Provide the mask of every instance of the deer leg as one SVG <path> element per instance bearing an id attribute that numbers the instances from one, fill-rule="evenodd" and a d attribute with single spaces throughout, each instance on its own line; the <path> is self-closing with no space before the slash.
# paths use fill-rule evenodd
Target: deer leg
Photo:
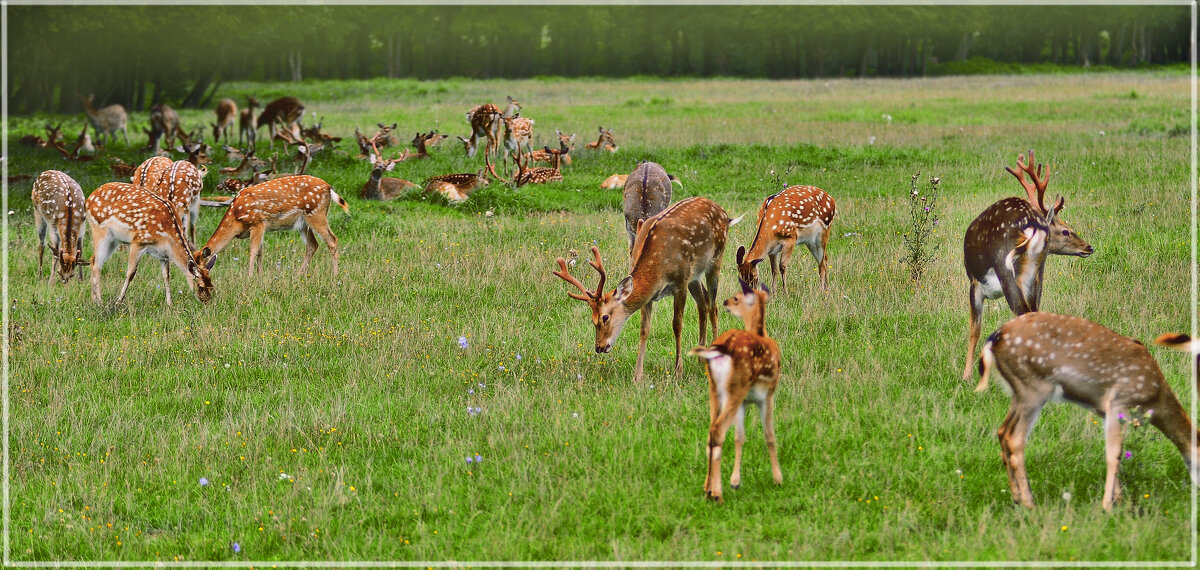
<path id="1" fill-rule="evenodd" d="M 721 410 L 715 423 L 710 426 L 708 448 L 708 456 L 709 462 L 707 492 L 707 497 L 718 502 L 723 502 L 720 464 L 724 440 L 731 423 L 735 420 L 745 396 L 744 390 L 740 397 L 732 393 L 724 394 Z"/>
<path id="2" fill-rule="evenodd" d="M 818 263 L 818 270 L 823 291 L 828 291 L 827 280 L 827 257 L 826 248 L 830 231 L 827 229 L 820 235 L 820 241 L 816 243 L 808 243 L 807 245 L 810 252 L 814 258 Z"/>
<path id="3" fill-rule="evenodd" d="M 1009 434 L 1012 428 L 1012 424 L 1015 420 L 1015 406 L 1010 405 L 1010 408 L 1000 427 L 997 431 L 997 435 L 1000 445 L 1002 462 L 1005 468 L 1006 476 L 1010 486 L 1010 497 L 1015 503 L 1018 499 L 1019 493 L 1019 489 L 1016 483 L 1016 475 L 1012 467 L 1011 460 L 1011 452 L 1008 443 Z"/>
<path id="4" fill-rule="evenodd" d="M 1014 483 L 1017 488 L 1017 495 L 1014 499 L 1019 501 L 1023 506 L 1031 509 L 1035 507 L 1035 503 L 1028 480 L 1024 462 L 1024 452 L 1028 437 L 1039 416 L 1042 407 L 1049 395 L 1039 395 L 1036 401 L 1029 401 L 1022 398 L 1014 392 L 1015 419 L 1008 434 L 1008 445 L 1010 453 L 1010 462 L 1014 475 Z"/>
<path id="5" fill-rule="evenodd" d="M 708 314 L 714 339 L 717 335 L 718 327 L 717 323 L 718 315 L 718 309 L 717 296 L 719 284 L 719 267 L 712 267 L 706 277 L 706 286 Z M 700 344 L 706 344 L 707 338 L 701 338 Z"/>
<path id="6" fill-rule="evenodd" d="M 1123 441 L 1123 429 L 1119 419 L 1119 414 L 1125 410 L 1111 406 L 1105 415 L 1104 422 L 1106 446 L 1106 457 L 1107 471 L 1102 506 L 1107 511 L 1111 511 L 1114 503 L 1119 500 L 1121 494 L 1118 473 Z"/>
<path id="7" fill-rule="evenodd" d="M 119 304 L 124 301 L 128 288 L 136 273 L 138 265 L 141 255 L 145 252 L 137 242 L 132 242 L 129 246 L 129 253 L 127 271 L 126 277 L 115 302 Z"/>
<path id="8" fill-rule="evenodd" d="M 1021 290 L 1017 280 L 1016 274 L 1012 272 L 1008 272 L 1004 269 L 997 269 L 996 271 L 1006 300 L 1010 308 L 1017 317 L 1033 310 L 1028 303 L 1026 292 Z"/>
<path id="9" fill-rule="evenodd" d="M 696 302 L 697 306 L 699 326 L 699 345 L 706 345 L 707 336 L 708 312 L 708 301 L 709 295 L 705 287 L 698 281 L 692 281 L 688 287 L 689 291 Z"/>
<path id="10" fill-rule="evenodd" d="M 641 310 L 641 320 L 638 353 L 635 366 L 634 375 L 634 383 L 642 381 L 644 377 L 643 368 L 644 358 L 649 334 L 653 303 L 649 301 Z"/>
<path id="11" fill-rule="evenodd" d="M 307 227 L 300 233 L 305 243 L 306 249 L 305 256 L 298 273 L 301 276 L 306 275 L 308 267 L 313 256 L 318 248 L 317 240 L 313 233 L 311 227 Z"/>
<path id="12" fill-rule="evenodd" d="M 779 269 L 782 291 L 786 291 L 786 265 L 791 260 L 796 243 L 794 239 L 787 241 L 779 255 Z"/>
<path id="13" fill-rule="evenodd" d="M 106 230 L 100 229 L 93 231 L 94 245 L 94 250 L 91 262 L 91 273 L 92 295 L 93 301 L 98 304 L 102 304 L 102 299 L 100 289 L 100 276 L 101 270 L 104 264 L 114 251 L 116 244 L 110 239 Z"/>
<path id="14" fill-rule="evenodd" d="M 167 260 L 162 260 L 161 264 L 162 274 L 164 282 L 164 287 L 166 294 L 166 305 L 171 306 L 172 304 L 171 289 L 169 273 L 170 262 Z"/>
<path id="15" fill-rule="evenodd" d="M 776 444 L 776 438 L 774 426 L 774 393 L 772 392 L 766 396 L 764 403 L 760 406 L 760 412 L 764 430 L 764 436 L 767 446 L 769 457 L 771 464 L 773 481 L 778 485 L 782 484 L 782 475 L 778 460 Z"/>
<path id="16" fill-rule="evenodd" d="M 776 253 L 768 253 L 767 257 L 769 261 L 772 274 L 772 282 L 771 286 L 772 290 L 776 290 L 779 259 L 778 260 L 779 255 L 777 251 Z"/>
<path id="17" fill-rule="evenodd" d="M 970 307 L 968 349 L 962 379 L 967 382 L 971 376 L 975 350 L 977 346 L 981 330 L 981 321 L 983 306 L 983 295 L 981 283 L 972 277 L 969 289 L 969 303 Z"/>
<path id="18" fill-rule="evenodd" d="M 684 311 L 686 304 L 687 292 L 683 289 L 676 291 L 674 296 L 673 307 L 673 320 L 672 325 L 675 341 L 675 368 L 674 375 L 677 380 L 681 376 L 682 368 L 681 337 Z"/>
<path id="19" fill-rule="evenodd" d="M 79 258 L 82 257 L 83 248 L 82 246 L 83 240 L 81 236 L 77 241 L 77 262 L 76 266 L 77 270 L 77 276 L 82 282 L 84 274 L 83 271 L 82 263 L 79 263 Z M 81 232 L 82 234 L 82 227 Z"/>
<path id="20" fill-rule="evenodd" d="M 739 406 L 734 419 L 735 437 L 735 453 L 733 469 L 730 480 L 730 487 L 735 490 L 739 489 L 741 484 L 741 468 L 743 448 L 746 439 L 745 430 L 745 412 L 746 405 L 744 401 L 741 406 Z"/>
<path id="21" fill-rule="evenodd" d="M 45 247 L 47 229 L 47 225 L 39 224 L 37 230 L 39 243 L 38 254 L 38 269 L 37 278 L 40 278 L 43 265 L 43 258 Z M 51 276 L 53 273 L 53 267 L 51 270 Z M 39 223 L 41 220 L 39 217 Z"/>
<path id="22" fill-rule="evenodd" d="M 309 227 L 318 234 L 325 243 L 332 257 L 333 274 L 335 278 L 338 274 L 338 240 L 329 227 L 327 219 L 320 220 L 314 219 L 309 220 Z"/>
<path id="23" fill-rule="evenodd" d="M 250 254 L 248 266 L 248 275 L 252 277 L 254 276 L 257 268 L 257 264 L 260 260 L 261 250 L 266 230 L 265 224 L 258 224 L 250 227 Z"/>

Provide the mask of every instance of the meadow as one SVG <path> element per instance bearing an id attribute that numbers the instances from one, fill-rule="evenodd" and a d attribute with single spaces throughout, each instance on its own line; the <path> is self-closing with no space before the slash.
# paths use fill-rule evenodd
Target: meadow
<path id="1" fill-rule="evenodd" d="M 166 308 L 157 270 L 145 259 L 124 305 L 112 306 L 126 261 L 118 251 L 103 270 L 104 308 L 91 303 L 87 281 L 49 285 L 38 277 L 29 181 L 9 185 L 11 560 L 238 561 L 353 560 L 442 561 L 925 561 L 1194 561 L 1194 490 L 1178 453 L 1156 430 L 1131 428 L 1122 469 L 1125 498 L 1110 515 L 1099 507 L 1105 472 L 1102 431 L 1095 416 L 1075 406 L 1048 405 L 1029 442 L 1027 465 L 1037 510 L 1012 505 L 995 435 L 1009 400 L 996 386 L 979 395 L 961 378 L 969 311 L 961 241 L 968 223 L 993 201 L 1023 192 L 1004 168 L 1029 147 L 1053 167 L 1048 196 L 1065 195 L 1064 219 L 1097 250 L 1089 259 L 1050 257 L 1041 309 L 1086 317 L 1142 341 L 1191 327 L 1189 76 L 1150 71 L 1060 76 L 984 76 L 897 80 L 510 80 L 424 82 L 397 80 L 224 85 L 218 97 L 297 95 L 350 154 L 320 154 L 309 168 L 349 200 L 349 216 L 334 208 L 328 216 L 341 244 L 340 275 L 333 278 L 324 245 L 307 276 L 295 275 L 304 247 L 295 232 L 268 234 L 263 274 L 247 277 L 247 242 L 238 239 L 217 261 L 213 302 L 202 306 L 174 270 L 175 306 Z M 595 355 L 589 312 L 552 273 L 555 258 L 598 245 L 615 284 L 628 264 L 620 192 L 598 190 L 599 181 L 652 159 L 683 180 L 674 197 L 707 196 L 746 221 L 731 228 L 718 299 L 737 289 L 734 251 L 753 238 L 758 203 L 783 182 L 821 186 L 838 202 L 829 247 L 829 292 L 821 293 L 814 261 L 799 247 L 789 271 L 789 290 L 767 306 L 767 329 L 784 351 L 775 419 L 784 484 L 773 486 L 760 424 L 748 420 L 742 485 L 719 506 L 703 498 L 708 395 L 703 368 L 690 357 L 676 380 L 668 302 L 658 304 L 646 357 L 646 382 L 631 382 L 638 333 L 633 318 L 609 355 Z M 512 189 L 495 182 L 457 207 L 415 195 L 382 204 L 357 199 L 370 168 L 356 156 L 351 132 L 397 121 L 404 142 L 420 129 L 464 136 L 466 109 L 509 94 L 520 100 L 543 145 L 559 130 L 578 133 L 576 157 L 560 184 Z M 15 141 L 61 119 L 70 139 L 83 126 L 83 114 L 9 118 L 9 175 L 64 168 L 89 192 L 114 178 L 104 160 L 73 164 Z M 942 178 L 937 258 L 917 284 L 902 263 L 910 177 Z M 392 175 L 412 180 L 483 167 L 450 138 L 425 161 L 400 163 Z M 1185 406 L 1195 410 L 1189 362 L 1180 354 L 1150 347 Z M 584 152 L 599 125 L 613 129 L 621 146 L 616 154 Z M 991 301 L 984 312 L 984 336 L 1011 317 L 1003 301 Z M 146 136 L 131 134 L 109 150 L 135 164 Z M 697 343 L 694 303 L 689 299 L 684 324 L 684 349 Z M 211 235 L 221 211 L 203 208 L 198 236 Z M 183 110 L 189 129 L 212 120 L 212 111 Z M 582 262 L 572 272 L 590 286 L 597 278 Z M 131 114 L 131 132 L 148 125 L 145 112 Z M 742 325 L 722 311 L 719 330 Z"/>

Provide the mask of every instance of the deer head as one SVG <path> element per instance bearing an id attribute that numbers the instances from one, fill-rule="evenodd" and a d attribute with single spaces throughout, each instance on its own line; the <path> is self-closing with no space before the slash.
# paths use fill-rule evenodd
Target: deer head
<path id="1" fill-rule="evenodd" d="M 1050 176 L 1050 170 L 1047 166 L 1043 177 L 1043 165 L 1039 163 L 1034 170 L 1034 152 L 1031 148 L 1028 152 L 1029 162 L 1025 163 L 1025 155 L 1019 155 L 1017 161 L 1018 168 L 1006 167 L 1007 171 L 1015 176 L 1028 195 L 1028 201 L 1033 208 L 1043 214 L 1048 233 L 1046 247 L 1049 254 L 1068 255 L 1086 257 L 1094 251 L 1092 247 L 1082 239 L 1059 217 L 1065 205 L 1065 198 L 1060 195 L 1052 206 L 1047 208 L 1044 203 L 1044 197 Z M 1026 181 L 1025 176 L 1027 172 L 1033 181 Z"/>
<path id="2" fill-rule="evenodd" d="M 592 320 L 596 334 L 595 353 L 607 353 L 612 350 L 614 341 L 619 335 L 625 323 L 632 312 L 626 310 L 622 302 L 629 296 L 633 289 L 633 276 L 626 276 L 612 292 L 604 293 L 606 275 L 597 246 L 592 246 L 592 252 L 595 259 L 588 262 L 599 273 L 599 280 L 594 291 L 590 291 L 576 278 L 570 275 L 565 260 L 561 257 L 556 260 L 559 267 L 553 274 L 578 288 L 581 293 L 566 293 L 569 297 L 586 302 L 592 310 Z"/>

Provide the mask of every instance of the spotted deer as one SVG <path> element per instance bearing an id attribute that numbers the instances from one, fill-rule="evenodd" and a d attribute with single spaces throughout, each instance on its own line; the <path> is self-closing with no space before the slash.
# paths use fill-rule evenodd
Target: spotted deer
<path id="1" fill-rule="evenodd" d="M 1039 310 L 1043 281 L 1044 265 L 1048 254 L 1088 257 L 1094 248 L 1077 235 L 1060 217 L 1066 201 L 1061 195 L 1049 209 L 1044 205 L 1044 196 L 1050 175 L 1048 167 L 1043 178 L 1041 164 L 1034 170 L 1034 154 L 1030 149 L 1028 165 L 1023 154 L 1017 158 L 1018 169 L 1006 167 L 1007 171 L 1017 178 L 1027 194 L 1027 199 L 1009 197 L 992 204 L 969 225 L 964 238 L 964 263 L 970 283 L 968 297 L 970 309 L 968 348 L 963 375 L 964 381 L 970 378 L 975 349 L 979 339 L 984 299 L 996 299 L 1003 296 L 1016 316 Z M 1025 181 L 1024 173 L 1031 175 L 1032 183 Z"/>
<path id="2" fill-rule="evenodd" d="M 202 251 L 197 253 L 196 262 L 200 263 L 222 251 L 235 238 L 250 239 L 248 274 L 253 277 L 261 261 L 260 252 L 265 233 L 274 230 L 292 230 L 300 233 L 306 245 L 306 254 L 297 274 L 305 275 L 311 260 L 319 245 L 314 233 L 324 241 L 332 257 L 333 276 L 338 275 L 338 242 L 329 225 L 327 217 L 330 204 L 336 204 L 349 214 L 349 207 L 345 199 L 338 195 L 327 182 L 309 175 L 294 175 L 268 181 L 245 188 L 237 195 Z"/>
<path id="3" fill-rule="evenodd" d="M 596 247 L 591 248 L 596 260 L 589 262 L 599 274 L 599 281 L 594 291 L 588 291 L 579 280 L 571 276 L 563 258 L 558 258 L 559 271 L 553 273 L 579 289 L 582 293 L 567 293 L 571 298 L 587 302 L 592 311 L 591 319 L 595 329 L 595 352 L 610 353 L 628 318 L 641 310 L 641 324 L 638 354 L 634 371 L 634 382 L 644 379 L 643 364 L 654 302 L 668 296 L 674 298 L 675 376 L 679 378 L 682 368 L 681 338 L 683 315 L 688 293 L 696 301 L 699 320 L 699 345 L 707 344 L 707 326 L 711 324 L 714 335 L 717 329 L 716 297 L 721 260 L 731 220 L 719 205 L 703 197 L 693 197 L 678 202 L 662 212 L 639 223 L 637 239 L 630 255 L 630 272 L 612 291 L 604 292 L 606 274 Z"/>
<path id="4" fill-rule="evenodd" d="M 503 140 L 505 148 L 512 152 L 516 152 L 527 153 L 531 152 L 531 143 L 534 120 L 522 117 L 518 114 L 511 117 L 502 117 L 504 132 Z"/>
<path id="5" fill-rule="evenodd" d="M 653 162 L 641 162 L 626 179 L 623 190 L 624 198 L 623 208 L 627 233 L 631 249 L 633 248 L 639 222 L 655 215 L 664 210 L 671 202 L 673 189 L 671 181 L 663 167 Z"/>
<path id="6" fill-rule="evenodd" d="M 541 149 L 533 150 L 530 154 L 530 162 L 535 163 L 545 163 L 553 165 L 557 159 L 560 166 L 565 165 L 569 166 L 572 162 L 570 153 L 573 149 L 573 145 L 567 142 L 572 138 L 559 134 L 559 146 L 557 151 L 553 151 L 548 146 Z"/>
<path id="7" fill-rule="evenodd" d="M 485 154 L 493 154 L 499 150 L 499 128 L 503 118 L 512 117 L 520 111 L 521 107 L 520 103 L 508 95 L 506 108 L 503 112 L 494 104 L 488 103 L 474 107 L 465 114 L 471 129 L 470 138 L 456 137 L 463 143 L 468 157 L 474 157 L 477 149 L 477 144 L 480 137 L 486 137 Z"/>
<path id="8" fill-rule="evenodd" d="M 740 280 L 742 292 L 724 302 L 725 308 L 743 319 L 745 330 L 731 329 L 717 337 L 712 345 L 697 347 L 688 353 L 700 358 L 709 379 L 710 419 L 707 448 L 708 470 L 704 486 L 707 498 L 723 503 L 722 492 L 721 459 L 724 440 L 731 424 L 736 427 L 734 465 L 729 485 L 735 490 L 740 488 L 742 451 L 745 440 L 745 419 L 746 405 L 751 402 L 758 406 L 768 450 L 774 483 L 782 484 L 782 476 L 778 461 L 774 425 L 774 395 L 780 376 L 781 353 L 777 343 L 766 334 L 764 322 L 769 293 L 765 288 L 754 289 L 745 280 Z"/>
<path id="9" fill-rule="evenodd" d="M 168 149 L 175 146 L 175 137 L 181 130 L 179 116 L 173 108 L 163 103 L 158 103 L 151 107 L 149 116 L 150 128 L 145 131 L 150 139 L 148 143 L 142 150 Z"/>
<path id="10" fill-rule="evenodd" d="M 238 117 L 238 109 L 236 103 L 233 99 L 223 98 L 218 103 L 216 108 L 217 122 L 209 124 L 212 126 L 214 145 L 218 143 L 224 135 L 226 142 L 231 137 L 230 133 L 234 122 Z"/>
<path id="11" fill-rule="evenodd" d="M 742 246 L 737 250 L 736 259 L 738 270 L 741 278 L 756 287 L 759 281 L 757 266 L 765 257 L 769 259 L 772 273 L 772 289 L 778 274 L 781 292 L 786 290 L 786 267 L 798 242 L 806 245 L 817 263 L 822 290 L 828 291 L 827 278 L 828 256 L 826 250 L 831 224 L 836 215 L 836 206 L 834 201 L 825 191 L 813 186 L 791 186 L 766 198 L 760 207 L 758 215 L 758 228 L 749 250 Z"/>
<path id="12" fill-rule="evenodd" d="M 390 177 L 384 177 L 383 174 L 392 170 L 396 163 L 403 161 L 407 155 L 407 149 L 405 155 L 392 159 L 384 159 L 377 149 L 375 153 L 370 156 L 370 162 L 373 167 L 368 180 L 364 185 L 360 195 L 361 199 L 381 201 L 391 200 L 413 189 L 421 189 L 421 187 L 406 180 Z"/>
<path id="13" fill-rule="evenodd" d="M 113 104 L 98 110 L 92 106 L 93 94 L 84 97 L 80 95 L 80 99 L 84 102 L 85 112 L 96 133 L 96 141 L 105 145 L 103 136 L 108 135 L 108 145 L 115 141 L 115 133 L 121 130 L 126 145 L 128 145 L 127 124 L 127 114 L 124 108 L 118 104 Z"/>
<path id="14" fill-rule="evenodd" d="M 82 255 L 82 230 L 86 217 L 84 196 L 79 184 L 67 174 L 56 170 L 46 170 L 40 174 L 33 184 L 32 193 L 33 213 L 39 241 L 38 256 L 38 277 L 41 277 L 44 250 L 49 236 L 49 247 L 52 253 L 52 267 L 49 281 L 53 282 L 56 271 L 60 281 L 65 284 L 71 278 Z"/>
<path id="15" fill-rule="evenodd" d="M 292 129 L 300 123 L 306 110 L 304 106 L 296 97 L 287 96 L 276 99 L 267 104 L 257 118 L 255 124 L 256 129 L 260 128 L 265 125 L 268 127 L 269 141 L 272 147 L 279 130 L 278 124 L 282 125 L 284 129 Z"/>
<path id="16" fill-rule="evenodd" d="M 94 249 L 91 266 L 92 299 L 102 306 L 100 276 L 103 265 L 120 244 L 129 244 L 128 266 L 125 279 L 117 298 L 116 303 L 123 302 L 142 256 L 149 254 L 161 261 L 167 305 L 172 304 L 169 268 L 172 263 L 182 270 L 197 299 L 204 303 L 211 301 L 213 288 L 209 273 L 216 261 L 216 256 L 211 256 L 204 265 L 195 261 L 174 206 L 158 193 L 166 187 L 164 183 L 155 190 L 127 183 L 111 182 L 103 185 L 89 195 L 86 201 L 88 224 L 93 237 Z"/>
<path id="17" fill-rule="evenodd" d="M 619 148 L 612 133 L 611 129 L 604 129 L 601 125 L 599 128 L 599 136 L 597 141 L 592 143 L 588 143 L 584 146 L 590 150 L 603 150 L 609 152 L 616 152 Z"/>
<path id="18" fill-rule="evenodd" d="M 544 147 L 543 151 L 554 158 L 554 168 L 537 167 L 533 168 L 528 167 L 529 160 L 518 153 L 513 158 L 518 167 L 511 180 L 516 188 L 531 184 L 541 184 L 562 181 L 563 177 L 561 173 L 559 159 L 566 154 L 560 150 L 552 150 L 548 147 Z M 489 162 L 488 167 L 494 177 L 504 180 L 496 173 Z"/>
<path id="19" fill-rule="evenodd" d="M 1028 312 L 1009 321 L 987 339 L 982 349 L 979 368 L 981 377 L 975 392 L 986 390 L 990 372 L 994 367 L 1011 393 L 1011 406 L 997 434 L 1013 500 L 1031 509 L 1036 505 L 1025 471 L 1024 454 L 1027 439 L 1046 402 L 1065 400 L 1091 410 L 1103 418 L 1107 472 L 1102 503 L 1106 511 L 1122 496 L 1117 474 L 1122 453 L 1124 423 L 1147 421 L 1163 433 L 1181 453 L 1194 483 L 1200 487 L 1200 451 L 1194 446 L 1198 433 L 1148 350 L 1140 341 L 1120 335 L 1105 327 L 1082 318 L 1039 312 Z"/>
<path id="20" fill-rule="evenodd" d="M 441 195 L 451 203 L 456 204 L 462 202 L 475 190 L 488 186 L 491 182 L 486 173 L 489 169 L 495 177 L 494 169 L 485 153 L 485 168 L 475 173 L 458 173 L 435 176 L 428 178 L 423 182 L 425 194 L 435 193 Z"/>
<path id="21" fill-rule="evenodd" d="M 207 170 L 199 168 L 186 160 L 172 161 L 168 158 L 160 157 L 153 157 L 140 164 L 130 179 L 136 186 L 153 189 L 157 195 L 164 198 L 175 207 L 180 217 L 180 224 L 191 243 L 195 243 L 195 235 L 199 209 L 200 193 Z"/>
<path id="22" fill-rule="evenodd" d="M 259 106 L 259 102 L 254 96 L 248 97 L 248 103 L 246 108 L 240 111 L 238 120 L 239 126 L 238 143 L 240 147 L 243 143 L 243 137 L 245 137 L 246 143 L 252 149 L 255 145 L 256 134 L 258 127 L 256 116 L 256 110 Z"/>

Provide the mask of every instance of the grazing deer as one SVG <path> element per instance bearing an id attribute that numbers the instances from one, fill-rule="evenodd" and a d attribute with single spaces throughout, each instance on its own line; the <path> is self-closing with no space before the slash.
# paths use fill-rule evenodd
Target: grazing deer
<path id="1" fill-rule="evenodd" d="M 86 114 L 96 133 L 96 141 L 104 144 L 103 134 L 109 135 L 109 144 L 115 141 L 115 131 L 121 131 L 126 145 L 128 145 L 127 124 L 127 114 L 124 108 L 118 104 L 113 104 L 98 110 L 92 106 L 93 95 L 89 93 L 87 97 L 80 97 L 84 104 Z"/>
<path id="2" fill-rule="evenodd" d="M 700 345 L 707 344 L 707 326 L 710 322 L 715 335 L 717 328 L 716 298 L 720 265 L 731 220 L 719 205 L 703 197 L 693 197 L 678 202 L 662 212 L 639 223 L 637 239 L 630 255 L 630 274 L 620 281 L 614 290 L 606 293 L 604 287 L 606 276 L 597 247 L 591 248 L 596 259 L 590 264 L 601 276 L 595 290 L 588 291 L 580 281 L 570 275 L 564 258 L 557 259 L 560 270 L 553 273 L 578 288 L 583 294 L 567 293 L 569 297 L 587 302 L 592 312 L 592 322 L 596 330 L 595 352 L 609 353 L 626 322 L 634 312 L 641 311 L 640 340 L 633 381 L 639 382 L 644 378 L 643 364 L 654 301 L 670 295 L 674 300 L 673 329 L 676 349 L 675 376 L 679 376 L 682 370 L 681 335 L 684 309 L 689 291 L 696 302 L 699 320 Z"/>
<path id="3" fill-rule="evenodd" d="M 239 129 L 238 142 L 240 147 L 243 143 L 243 137 L 244 135 L 250 148 L 254 148 L 258 125 L 256 119 L 256 110 L 259 106 L 259 102 L 255 97 L 251 96 L 248 100 L 247 108 L 241 110 L 239 117 Z"/>
<path id="4" fill-rule="evenodd" d="M 774 425 L 774 393 L 779 381 L 781 354 L 777 343 L 765 334 L 764 320 L 769 294 L 765 289 L 755 289 L 741 279 L 742 292 L 724 302 L 726 309 L 743 319 L 745 330 L 728 330 L 715 339 L 712 345 L 693 349 L 687 354 L 699 356 L 709 377 L 710 423 L 707 448 L 708 470 L 704 486 L 707 498 L 723 503 L 722 493 L 721 458 L 725 437 L 731 424 L 736 426 L 734 466 L 729 485 L 735 490 L 740 487 L 742 451 L 745 440 L 745 415 L 747 403 L 755 403 L 759 408 L 774 481 L 777 485 L 782 483 L 782 476 L 778 461 Z"/>
<path id="5" fill-rule="evenodd" d="M 826 247 L 830 233 L 829 228 L 836 214 L 836 203 L 825 191 L 813 186 L 791 186 L 766 198 L 760 208 L 756 233 L 749 250 L 742 246 L 737 250 L 736 261 L 740 277 L 752 286 L 757 286 L 759 280 L 757 266 L 765 257 L 769 258 L 772 274 L 772 289 L 777 273 L 781 283 L 780 290 L 786 290 L 786 267 L 798 242 L 805 244 L 817 262 L 822 290 L 827 292 L 827 258 Z"/>
<path id="6" fill-rule="evenodd" d="M 319 245 L 314 233 L 324 241 L 332 256 L 333 276 L 338 275 L 338 244 L 327 219 L 330 204 L 338 204 L 349 214 L 349 208 L 344 198 L 338 195 L 327 182 L 309 175 L 294 175 L 268 181 L 245 188 L 237 195 L 202 251 L 197 254 L 196 260 L 198 264 L 222 251 L 235 238 L 250 239 L 249 275 L 253 276 L 261 261 L 260 252 L 265 232 L 275 230 L 293 230 L 302 234 L 306 247 L 306 254 L 297 274 L 305 275 L 311 260 Z"/>
<path id="7" fill-rule="evenodd" d="M 214 144 L 218 143 L 222 137 L 228 142 L 234 121 L 238 119 L 238 109 L 236 103 L 233 99 L 223 98 L 218 103 L 216 108 L 217 122 L 209 124 L 212 126 Z"/>
<path id="8" fill-rule="evenodd" d="M 188 244 L 195 243 L 195 235 L 198 218 L 200 194 L 203 184 L 203 179 L 208 170 L 199 168 L 185 160 L 175 161 L 162 157 L 152 157 L 138 166 L 130 180 L 137 186 L 150 189 L 157 195 L 164 198 L 175 207 L 180 217 L 181 228 L 190 240 Z"/>
<path id="9" fill-rule="evenodd" d="M 458 138 L 463 142 L 468 157 L 473 157 L 477 149 L 477 143 L 481 135 L 487 139 L 485 154 L 494 154 L 498 149 L 499 127 L 503 118 L 515 116 L 521 109 L 520 103 L 508 95 L 507 99 L 508 103 L 503 113 L 495 104 L 489 103 L 474 107 L 465 114 L 471 129 L 470 139 Z"/>
<path id="10" fill-rule="evenodd" d="M 1061 195 L 1049 209 L 1044 205 L 1044 195 L 1050 176 L 1048 166 L 1043 177 L 1041 164 L 1034 170 L 1034 154 L 1030 149 L 1028 165 L 1023 154 L 1018 157 L 1018 169 L 1006 167 L 1018 180 L 1027 193 L 1028 199 L 1013 197 L 1003 199 L 990 206 L 969 225 L 964 238 L 964 261 L 969 282 L 970 314 L 968 348 L 963 376 L 964 381 L 970 378 L 975 349 L 979 339 L 984 299 L 995 299 L 1003 296 L 1016 316 L 1039 310 L 1045 261 L 1048 254 L 1088 257 L 1094 249 L 1059 218 L 1066 201 Z M 1025 181 L 1024 173 L 1031 175 L 1032 183 Z"/>
<path id="11" fill-rule="evenodd" d="M 1197 391 L 1200 392 L 1200 341 L 1191 338 L 1189 335 L 1176 333 L 1164 333 L 1154 340 L 1154 344 L 1166 347 L 1181 351 L 1188 352 L 1195 358 L 1195 365 L 1194 376 L 1197 386 Z"/>
<path id="12" fill-rule="evenodd" d="M 152 106 L 150 110 L 150 129 L 145 131 L 149 137 L 149 143 L 141 150 L 152 150 L 160 148 L 160 144 L 165 140 L 161 147 L 165 149 L 175 146 L 174 141 L 176 134 L 182 131 L 178 114 L 173 108 L 163 103 L 159 103 Z"/>
<path id="13" fill-rule="evenodd" d="M 603 150 L 609 152 L 616 152 L 619 148 L 615 141 L 611 129 L 605 129 L 601 126 L 599 129 L 599 136 L 597 141 L 592 143 L 588 143 L 584 146 L 590 150 Z"/>
<path id="14" fill-rule="evenodd" d="M 167 306 L 172 304 L 169 266 L 172 262 L 183 271 L 190 287 L 202 303 L 210 302 L 213 288 L 209 273 L 216 261 L 216 256 L 209 257 L 206 264 L 195 263 L 193 253 L 183 232 L 175 206 L 153 190 L 128 183 L 110 182 L 99 187 L 86 199 L 87 217 L 94 244 L 94 253 L 91 265 L 92 299 L 98 304 L 103 304 L 100 286 L 100 276 L 103 265 L 120 244 L 129 244 L 129 252 L 127 273 L 116 302 L 123 302 L 142 255 L 149 254 L 161 260 Z"/>
<path id="15" fill-rule="evenodd" d="M 396 163 L 403 161 L 407 155 L 407 148 L 403 156 L 399 155 L 393 159 L 386 159 L 376 150 L 370 157 L 372 168 L 368 181 L 364 184 L 360 195 L 361 199 L 382 201 L 391 200 L 396 198 L 412 189 L 421 189 L 421 187 L 406 180 L 390 177 L 384 177 L 383 174 L 392 170 Z"/>
<path id="16" fill-rule="evenodd" d="M 255 129 L 260 128 L 264 125 L 268 126 L 269 142 L 272 147 L 277 134 L 277 123 L 282 124 L 284 129 L 292 129 L 296 124 L 300 123 L 306 110 L 304 106 L 296 97 L 286 96 L 277 99 L 268 103 L 256 120 Z"/>
<path id="17" fill-rule="evenodd" d="M 39 241 L 38 277 L 41 277 L 44 250 L 49 234 L 49 247 L 53 255 L 50 279 L 53 283 L 55 270 L 61 282 L 66 283 L 72 277 L 82 253 L 82 228 L 85 221 L 85 199 L 79 184 L 67 174 L 56 170 L 46 170 L 40 174 L 33 184 L 31 199 L 33 204 L 34 219 Z"/>
<path id="18" fill-rule="evenodd" d="M 627 233 L 631 250 L 635 241 L 639 221 L 649 218 L 664 210 L 671 201 L 673 190 L 671 180 L 665 170 L 659 164 L 652 162 L 642 162 L 627 178 L 624 185 L 624 213 Z"/>
<path id="19" fill-rule="evenodd" d="M 997 432 L 1013 500 L 1031 509 L 1035 505 L 1023 462 L 1026 440 L 1044 405 L 1050 400 L 1066 400 L 1091 410 L 1104 418 L 1107 471 L 1102 507 L 1109 511 L 1122 494 L 1117 477 L 1123 441 L 1123 423 L 1128 419 L 1139 422 L 1144 418 L 1162 432 L 1181 453 L 1194 483 L 1200 487 L 1200 451 L 1193 446 L 1198 433 L 1146 347 L 1136 339 L 1125 337 L 1087 319 L 1040 312 L 1029 312 L 1010 320 L 987 339 L 981 353 L 980 370 L 981 378 L 975 392 L 986 389 L 991 368 L 996 368 L 1012 394 L 1012 402 L 1006 418 Z"/>

